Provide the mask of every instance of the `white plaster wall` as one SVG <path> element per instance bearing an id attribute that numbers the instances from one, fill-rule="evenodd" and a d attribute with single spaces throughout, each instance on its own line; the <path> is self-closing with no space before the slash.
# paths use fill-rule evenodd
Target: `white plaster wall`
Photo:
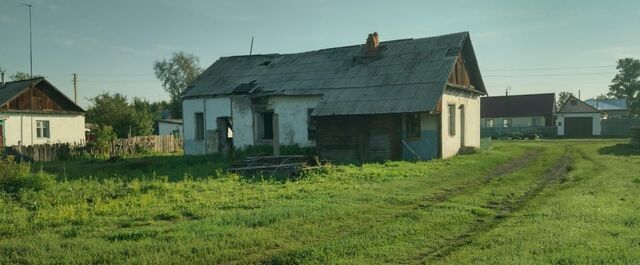
<path id="1" fill-rule="evenodd" d="M 317 105 L 320 100 L 321 96 L 279 96 L 275 97 L 271 97 L 267 100 L 265 110 L 273 110 L 275 114 L 278 114 L 279 124 L 278 128 L 279 136 L 279 141 L 281 145 L 292 145 L 297 144 L 304 147 L 314 146 L 316 142 L 308 140 L 308 133 L 307 129 L 308 121 L 308 109 L 313 108 Z M 233 143 L 236 148 L 243 148 L 248 146 L 257 144 L 255 138 L 256 130 L 254 118 L 254 112 L 251 108 L 251 102 L 246 96 L 239 96 L 232 98 Z"/>
<path id="2" fill-rule="evenodd" d="M 515 117 L 493 118 L 482 118 L 481 123 L 481 127 L 487 127 L 484 125 L 486 125 L 485 121 L 488 120 L 494 120 L 494 127 L 503 127 L 503 120 L 506 119 L 511 119 L 512 123 L 512 127 L 525 126 L 532 126 L 532 118 L 539 118 L 539 120 L 540 124 L 537 126 L 543 126 L 547 123 L 545 117 L 541 116 L 534 116 L 532 117 Z"/>
<path id="3" fill-rule="evenodd" d="M 442 113 L 441 118 L 441 132 L 442 146 L 441 152 L 442 158 L 447 158 L 457 154 L 461 146 L 461 116 L 460 105 L 464 105 L 465 113 L 465 146 L 480 148 L 480 99 L 478 95 L 465 92 L 458 92 L 447 89 L 442 97 L 441 104 Z M 448 123 L 449 121 L 448 104 L 456 104 L 456 123 L 455 128 L 457 133 L 453 136 L 449 134 L 449 128 Z"/>
<path id="4" fill-rule="evenodd" d="M 164 122 L 158 122 L 158 135 L 172 135 L 172 134 L 175 130 L 179 130 L 180 136 L 184 135 L 182 125 L 174 123 Z"/>
<path id="5" fill-rule="evenodd" d="M 253 111 L 251 108 L 251 100 L 245 96 L 236 96 L 231 99 L 232 110 L 233 134 L 233 144 L 235 148 L 243 148 L 254 144 L 254 131 L 253 126 L 254 122 Z"/>
<path id="6" fill-rule="evenodd" d="M 292 145 L 297 144 L 303 147 L 315 146 L 315 142 L 311 140 L 308 140 L 308 109 L 315 108 L 320 100 L 320 96 L 294 96 L 285 97 L 281 96 L 279 97 L 273 97 L 269 99 L 269 104 L 274 108 L 274 113 L 278 114 L 279 122 L 279 141 L 281 145 Z"/>
<path id="7" fill-rule="evenodd" d="M 5 134 L 5 143 L 7 146 L 16 145 L 50 144 L 57 143 L 84 143 L 85 139 L 85 119 L 83 114 L 30 114 L 8 113 L 0 113 L 0 120 L 4 120 Z M 40 120 L 49 121 L 50 131 L 50 138 L 38 138 L 36 130 L 37 128 L 36 123 Z"/>
<path id="8" fill-rule="evenodd" d="M 206 131 L 217 129 L 216 121 L 218 117 L 231 117 L 231 102 L 229 97 L 221 97 L 217 98 L 197 99 L 189 99 L 183 100 L 183 115 L 184 149 L 186 155 L 201 155 L 206 153 L 206 140 L 194 140 L 196 135 L 195 128 L 195 113 L 199 112 L 203 112 L 204 116 L 205 135 L 205 139 L 207 135 Z"/>
<path id="9" fill-rule="evenodd" d="M 558 127 L 558 136 L 564 136 L 564 129 L 565 123 L 564 119 L 568 117 L 592 117 L 592 135 L 601 135 L 601 122 L 602 114 L 598 113 L 570 113 L 564 114 L 558 113 L 556 122 Z"/>

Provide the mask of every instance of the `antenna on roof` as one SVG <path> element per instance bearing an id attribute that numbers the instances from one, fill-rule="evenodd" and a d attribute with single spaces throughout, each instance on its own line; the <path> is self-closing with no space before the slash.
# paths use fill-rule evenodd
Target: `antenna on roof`
<path id="1" fill-rule="evenodd" d="M 251 40 L 250 51 L 249 55 L 252 55 L 253 44 L 254 42 L 254 37 L 252 36 Z"/>
<path id="2" fill-rule="evenodd" d="M 505 96 L 508 96 L 509 94 L 508 95 L 509 91 L 513 88 L 511 86 L 507 86 L 507 88 L 505 90 Z"/>

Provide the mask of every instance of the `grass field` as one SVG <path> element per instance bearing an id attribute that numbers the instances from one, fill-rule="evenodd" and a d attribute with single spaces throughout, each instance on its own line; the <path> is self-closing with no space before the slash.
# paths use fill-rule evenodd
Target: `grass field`
<path id="1" fill-rule="evenodd" d="M 293 180 L 249 178 L 228 174 L 220 170 L 227 162 L 215 157 L 150 157 L 111 161 L 75 161 L 32 165 L 34 171 L 40 170 L 55 177 L 56 182 L 37 188 L 25 188 L 0 194 L 0 264 L 248 264 L 369 264 L 392 263 L 417 264 L 638 264 L 640 258 L 640 150 L 634 150 L 623 140 L 557 140 L 553 141 L 516 141 L 494 142 L 492 150 L 430 162 L 390 162 L 358 166 L 344 165 Z"/>

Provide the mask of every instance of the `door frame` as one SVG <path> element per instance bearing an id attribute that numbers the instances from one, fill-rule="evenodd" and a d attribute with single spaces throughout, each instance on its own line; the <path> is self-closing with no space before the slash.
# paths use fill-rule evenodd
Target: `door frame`
<path id="1" fill-rule="evenodd" d="M 465 113 L 465 105 L 461 104 L 459 108 L 460 112 L 460 147 L 465 147 L 465 137 L 466 133 L 465 122 L 466 124 L 465 118 L 466 120 Z"/>
<path id="2" fill-rule="evenodd" d="M 0 135 L 2 136 L 0 144 L 0 147 L 6 147 L 6 142 L 5 125 L 5 120 L 0 120 Z"/>

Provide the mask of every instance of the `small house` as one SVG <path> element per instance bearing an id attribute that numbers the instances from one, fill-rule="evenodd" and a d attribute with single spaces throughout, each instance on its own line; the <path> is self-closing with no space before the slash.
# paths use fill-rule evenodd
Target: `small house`
<path id="1" fill-rule="evenodd" d="M 85 120 L 84 115 L 85 111 L 44 78 L 36 78 L 28 80 L 7 82 L 0 83 L 0 146 L 48 144 L 59 143 L 82 143 L 85 139 Z"/>
<path id="2" fill-rule="evenodd" d="M 503 96 L 481 97 L 481 125 L 483 128 L 504 127 L 539 126 L 554 126 L 553 118 L 555 109 L 555 93 L 546 93 L 544 94 L 535 94 L 517 95 Z"/>
<path id="3" fill-rule="evenodd" d="M 601 120 L 606 114 L 588 104 L 573 96 L 570 96 L 557 113 L 558 136 L 577 137 L 588 137 L 597 135 L 601 135 Z"/>
<path id="4" fill-rule="evenodd" d="M 156 121 L 157 125 L 157 135 L 173 135 L 177 137 L 181 137 L 183 134 L 183 123 L 182 119 L 160 119 Z"/>
<path id="5" fill-rule="evenodd" d="M 433 37 L 380 41 L 377 33 L 369 34 L 366 42 L 362 44 L 289 54 L 269 54 L 222 57 L 197 78 L 183 93 L 184 147 L 186 154 L 204 154 L 224 151 L 231 147 L 242 148 L 253 145 L 295 145 L 316 148 L 320 156 L 336 160 L 370 161 L 443 158 L 453 156 L 466 147 L 480 147 L 480 96 L 486 93 L 469 33 L 463 32 Z"/>

